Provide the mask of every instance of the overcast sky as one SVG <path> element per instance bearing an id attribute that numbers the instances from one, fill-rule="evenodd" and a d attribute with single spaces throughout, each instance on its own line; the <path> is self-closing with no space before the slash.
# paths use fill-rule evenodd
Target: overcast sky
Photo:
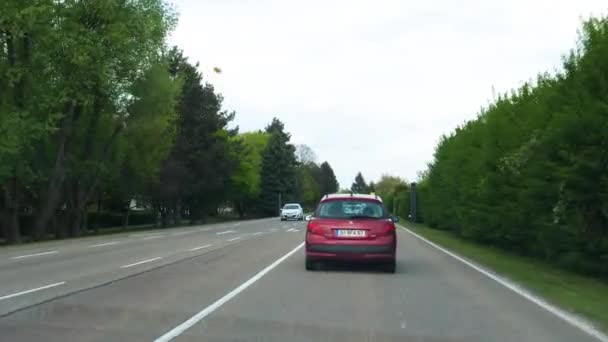
<path id="1" fill-rule="evenodd" d="M 385 172 L 413 181 L 432 159 L 434 148 L 440 136 L 449 132 L 464 121 L 475 117 L 480 108 L 492 100 L 492 86 L 499 94 L 520 85 L 542 71 L 553 71 L 560 67 L 562 55 L 574 46 L 582 18 L 608 13 L 606 0 L 483 0 L 371 1 L 203 0 L 173 0 L 180 15 L 178 25 L 172 36 L 172 43 L 180 46 L 193 62 L 198 61 L 205 76 L 225 96 L 225 108 L 237 111 L 236 123 L 242 131 L 262 129 L 275 115 L 282 120 L 291 134 L 293 143 L 309 145 L 317 154 L 319 161 L 329 160 L 342 187 L 349 187 L 356 173 L 360 170 L 367 180 L 376 180 Z M 216 76 L 211 71 L 215 65 L 223 70 Z"/>

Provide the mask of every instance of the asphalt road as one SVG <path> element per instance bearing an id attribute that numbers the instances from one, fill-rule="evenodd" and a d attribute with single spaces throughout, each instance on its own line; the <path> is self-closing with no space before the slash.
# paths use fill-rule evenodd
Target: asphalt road
<path id="1" fill-rule="evenodd" d="M 368 267 L 334 265 L 317 272 L 305 272 L 303 248 L 304 223 L 268 219 L 58 242 L 0 250 L 0 341 L 163 341 L 172 338 L 176 341 L 556 341 L 599 341 L 584 332 L 485 275 L 403 231 L 399 231 L 397 274 L 385 274 Z"/>

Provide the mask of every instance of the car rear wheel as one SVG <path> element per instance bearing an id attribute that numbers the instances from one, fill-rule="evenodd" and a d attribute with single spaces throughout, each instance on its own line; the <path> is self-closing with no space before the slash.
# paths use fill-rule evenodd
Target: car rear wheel
<path id="1" fill-rule="evenodd" d="M 305 267 L 307 271 L 313 271 L 317 269 L 317 263 L 315 261 L 309 260 L 308 257 L 305 261 Z"/>
<path id="2" fill-rule="evenodd" d="M 382 265 L 382 268 L 384 272 L 389 273 L 395 273 L 396 269 L 396 262 L 397 261 L 393 260 Z"/>

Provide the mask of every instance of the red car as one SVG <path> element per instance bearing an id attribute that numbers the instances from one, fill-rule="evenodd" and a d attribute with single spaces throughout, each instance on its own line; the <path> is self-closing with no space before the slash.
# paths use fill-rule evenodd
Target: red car
<path id="1" fill-rule="evenodd" d="M 399 218 L 389 216 L 380 197 L 373 195 L 351 194 L 335 194 L 325 196 L 320 202 L 313 216 L 307 216 L 306 251 L 306 269 L 311 270 L 315 269 L 316 264 L 324 260 L 365 261 L 373 261 L 381 263 L 383 268 L 387 272 L 394 273 L 396 265 L 396 253 L 397 241 L 395 224 Z"/>

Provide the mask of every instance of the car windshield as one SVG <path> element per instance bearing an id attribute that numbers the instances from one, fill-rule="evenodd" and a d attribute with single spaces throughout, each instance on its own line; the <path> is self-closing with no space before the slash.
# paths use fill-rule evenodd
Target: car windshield
<path id="1" fill-rule="evenodd" d="M 387 217 L 387 213 L 384 207 L 381 203 L 375 201 L 355 200 L 333 200 L 320 203 L 315 216 L 323 218 L 371 218 L 378 219 Z"/>
<path id="2" fill-rule="evenodd" d="M 298 209 L 300 208 L 299 205 L 295 204 L 288 204 L 290 205 L 285 205 L 283 209 L 289 210 Z"/>

